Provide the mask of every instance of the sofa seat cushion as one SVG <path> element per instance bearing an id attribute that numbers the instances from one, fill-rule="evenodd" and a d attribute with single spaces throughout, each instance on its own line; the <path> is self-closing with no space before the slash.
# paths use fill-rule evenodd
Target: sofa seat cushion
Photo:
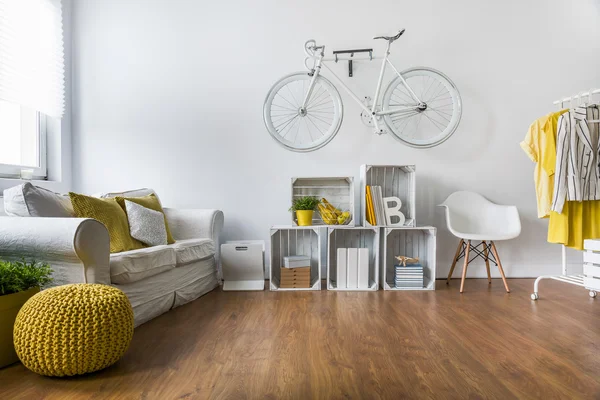
<path id="1" fill-rule="evenodd" d="M 178 267 L 186 265 L 190 263 L 210 257 L 215 256 L 215 246 L 213 240 L 206 238 L 200 238 L 196 239 L 177 240 L 175 244 L 168 246 L 173 247 L 176 257 L 176 266 Z"/>
<path id="2" fill-rule="evenodd" d="M 161 245 L 118 253 L 110 254 L 110 267 L 111 283 L 116 284 L 123 284 L 132 283 L 164 272 L 175 268 L 176 264 L 176 254 L 174 245 Z"/>

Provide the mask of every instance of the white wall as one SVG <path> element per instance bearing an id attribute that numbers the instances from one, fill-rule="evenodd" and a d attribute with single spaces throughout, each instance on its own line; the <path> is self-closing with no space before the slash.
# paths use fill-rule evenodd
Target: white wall
<path id="1" fill-rule="evenodd" d="M 71 66 L 72 20 L 72 0 L 63 0 L 63 25 L 64 47 L 65 77 L 65 110 L 63 118 L 60 120 L 48 118 L 47 133 L 47 159 L 48 181 L 35 181 L 34 184 L 59 192 L 66 192 L 71 190 L 71 142 Z M 4 189 L 8 188 L 21 184 L 23 181 L 19 179 L 8 179 L 0 178 L 0 197 Z"/>
<path id="2" fill-rule="evenodd" d="M 85 192 L 145 187 L 155 187 L 166 205 L 178 207 L 218 207 L 226 213 L 225 239 L 269 239 L 269 225 L 288 223 L 290 176 L 358 176 L 360 164 L 417 164 L 418 222 L 439 227 L 438 276 L 445 276 L 457 242 L 446 230 L 442 211 L 436 207 L 450 192 L 463 189 L 476 190 L 495 202 L 518 205 L 524 227 L 520 239 L 498 245 L 508 276 L 532 276 L 560 271 L 560 246 L 546 244 L 546 221 L 536 220 L 533 166 L 519 146 L 531 121 L 555 109 L 553 99 L 600 85 L 600 2 L 592 0 L 566 1 L 519 1 L 435 0 L 411 1 L 308 0 L 301 2 L 266 0 L 245 1 L 79 0 L 74 9 L 73 177 L 75 189 Z M 444 144 L 424 151 L 405 147 L 389 136 L 376 137 L 359 119 L 360 109 L 345 96 L 345 118 L 338 136 L 323 149 L 305 155 L 286 151 L 271 139 L 263 125 L 261 112 L 264 98 L 273 82 L 287 73 L 303 69 L 303 42 L 311 37 L 333 49 L 373 46 L 380 54 L 384 43 L 371 41 L 373 34 L 392 33 L 403 26 L 407 33 L 393 45 L 392 60 L 401 69 L 423 64 L 444 71 L 458 86 L 464 102 L 463 120 L 454 136 Z M 371 94 L 378 64 L 355 64 L 355 77 L 347 80 L 360 93 Z M 485 268 L 471 268 L 469 275 L 483 276 Z M 336 70 L 346 75 L 347 64 L 341 63 Z M 575 263 L 581 256 L 574 252 L 569 259 Z"/>

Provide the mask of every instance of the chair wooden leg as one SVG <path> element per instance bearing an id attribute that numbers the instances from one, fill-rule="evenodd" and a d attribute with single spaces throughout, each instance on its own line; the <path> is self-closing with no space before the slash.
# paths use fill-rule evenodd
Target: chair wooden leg
<path id="1" fill-rule="evenodd" d="M 464 289 L 464 285 L 469 261 L 469 256 L 471 244 L 471 240 L 467 240 L 464 261 L 462 275 L 460 289 L 460 293 L 463 293 Z"/>
<path id="2" fill-rule="evenodd" d="M 497 262 L 498 266 L 505 288 L 508 293 L 510 293 L 510 289 L 509 289 L 500 259 L 494 242 L 490 241 L 492 247 L 492 251 Z"/>
<path id="3" fill-rule="evenodd" d="M 492 284 L 491 279 L 490 268 L 488 254 L 488 250 L 487 246 L 486 241 L 482 241 L 483 245 L 484 254 L 488 280 L 488 284 Z"/>
<path id="4" fill-rule="evenodd" d="M 458 260 L 459 255 L 463 245 L 464 241 L 462 238 L 459 242 L 451 267 L 447 280 L 447 284 L 449 284 L 457 262 Z"/>

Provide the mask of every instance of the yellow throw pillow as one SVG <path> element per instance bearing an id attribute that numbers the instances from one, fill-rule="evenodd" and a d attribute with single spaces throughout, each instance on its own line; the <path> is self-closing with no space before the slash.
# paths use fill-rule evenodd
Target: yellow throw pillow
<path id="1" fill-rule="evenodd" d="M 115 197 L 116 200 L 123 210 L 126 212 L 125 200 L 127 200 L 152 210 L 161 212 L 163 214 L 164 218 L 167 235 L 167 243 L 170 244 L 176 243 L 171 233 L 166 216 L 158 199 L 154 194 L 151 194 L 146 196 L 140 197 L 123 197 L 119 196 Z"/>
<path id="2" fill-rule="evenodd" d="M 76 217 L 83 218 L 93 218 L 105 225 L 109 233 L 110 241 L 110 253 L 116 253 L 131 250 L 139 249 L 145 247 L 141 242 L 131 237 L 127 216 L 126 214 L 114 198 L 97 198 L 70 192 L 69 195 Z"/>

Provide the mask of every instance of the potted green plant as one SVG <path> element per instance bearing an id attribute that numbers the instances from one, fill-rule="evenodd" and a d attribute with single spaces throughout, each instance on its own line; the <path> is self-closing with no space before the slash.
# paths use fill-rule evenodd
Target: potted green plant
<path id="1" fill-rule="evenodd" d="M 313 214 L 315 210 L 321 201 L 317 197 L 311 196 L 305 196 L 294 200 L 290 209 L 290 211 L 295 211 L 296 213 L 298 224 L 300 226 L 308 226 L 312 225 Z"/>
<path id="2" fill-rule="evenodd" d="M 52 271 L 49 265 L 44 263 L 20 261 L 4 261 L 0 260 L 0 368 L 18 361 L 13 344 L 13 328 L 16 317 L 20 309 L 27 300 L 40 291 L 40 288 L 48 284 L 52 281 L 51 275 Z"/>

